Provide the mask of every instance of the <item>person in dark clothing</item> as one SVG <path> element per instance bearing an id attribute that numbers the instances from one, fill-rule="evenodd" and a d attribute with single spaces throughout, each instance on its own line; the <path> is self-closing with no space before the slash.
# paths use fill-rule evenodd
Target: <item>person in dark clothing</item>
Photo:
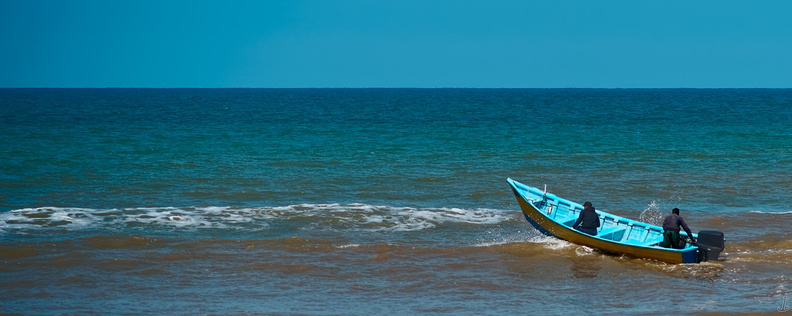
<path id="1" fill-rule="evenodd" d="M 680 245 L 680 226 L 683 228 L 694 244 L 696 240 L 688 226 L 679 214 L 679 208 L 674 208 L 671 215 L 666 217 L 662 225 L 664 230 L 663 235 L 663 239 L 661 246 L 668 248 L 675 248 L 679 249 L 684 248 L 684 245 Z"/>
<path id="2" fill-rule="evenodd" d="M 593 236 L 597 235 L 597 229 L 600 225 L 599 218 L 595 211 L 595 209 L 592 205 L 592 203 L 587 201 L 583 204 L 584 208 L 580 213 L 578 218 L 574 224 L 573 223 L 573 228 L 577 229 L 577 230 Z"/>

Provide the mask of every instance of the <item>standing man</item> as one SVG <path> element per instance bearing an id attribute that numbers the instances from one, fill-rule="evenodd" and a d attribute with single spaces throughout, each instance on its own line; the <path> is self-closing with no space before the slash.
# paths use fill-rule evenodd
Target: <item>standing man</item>
<path id="1" fill-rule="evenodd" d="M 595 211 L 595 209 L 592 205 L 592 203 L 587 201 L 583 204 L 584 208 L 579 215 L 578 219 L 576 221 L 573 226 L 577 230 L 593 236 L 597 236 L 597 229 L 600 225 L 599 218 Z"/>
<path id="2" fill-rule="evenodd" d="M 684 245 L 680 245 L 680 226 L 683 228 L 694 244 L 696 241 L 691 231 L 679 213 L 680 212 L 678 208 L 674 208 L 671 215 L 665 218 L 662 226 L 664 230 L 663 235 L 663 239 L 661 246 L 668 248 L 674 248 L 679 249 L 684 248 Z"/>

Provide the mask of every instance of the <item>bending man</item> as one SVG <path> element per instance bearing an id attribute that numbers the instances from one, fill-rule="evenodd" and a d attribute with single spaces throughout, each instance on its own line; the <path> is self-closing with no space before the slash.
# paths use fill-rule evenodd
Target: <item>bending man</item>
<path id="1" fill-rule="evenodd" d="M 680 227 L 682 227 L 690 238 L 692 242 L 696 241 L 691 231 L 679 213 L 680 212 L 678 208 L 674 208 L 671 215 L 665 218 L 662 226 L 664 230 L 663 235 L 663 239 L 661 246 L 668 248 L 674 248 L 679 249 L 684 248 L 684 244 L 680 244 Z"/>

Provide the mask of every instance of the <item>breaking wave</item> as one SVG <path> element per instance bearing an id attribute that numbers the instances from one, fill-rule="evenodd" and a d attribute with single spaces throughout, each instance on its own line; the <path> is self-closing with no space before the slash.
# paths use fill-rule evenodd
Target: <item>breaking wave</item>
<path id="1" fill-rule="evenodd" d="M 261 231 L 284 225 L 296 228 L 307 226 L 324 229 L 376 231 L 416 231 L 434 228 L 443 224 L 461 224 L 478 225 L 497 224 L 512 219 L 512 211 L 492 209 L 435 208 L 422 208 L 379 206 L 363 204 L 300 204 L 291 206 L 246 208 L 224 207 L 166 207 L 107 209 L 56 207 L 27 208 L 0 213 L 0 234 L 25 233 L 40 231 L 118 230 L 131 229 L 197 230 L 204 229 L 238 230 Z"/>

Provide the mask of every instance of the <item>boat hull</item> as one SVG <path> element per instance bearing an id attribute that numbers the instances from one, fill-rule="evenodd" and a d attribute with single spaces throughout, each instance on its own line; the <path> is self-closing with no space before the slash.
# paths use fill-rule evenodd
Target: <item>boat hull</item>
<path id="1" fill-rule="evenodd" d="M 593 247 L 609 253 L 621 254 L 673 263 L 698 263 L 698 256 L 697 247 L 691 245 L 681 249 L 664 248 L 658 245 L 662 238 L 662 229 L 659 227 L 623 218 L 599 211 L 597 212 L 604 222 L 610 220 L 615 222 L 610 229 L 601 229 L 596 236 L 589 235 L 572 228 L 570 223 L 576 219 L 575 210 L 583 208 L 579 204 L 565 200 L 509 179 L 511 187 L 526 220 L 542 233 L 578 244 Z M 567 207 L 567 216 L 553 217 L 553 212 L 563 212 L 562 207 Z M 608 235 L 605 231 L 621 231 L 622 235 L 618 238 Z M 641 235 L 642 230 L 646 231 L 645 237 Z M 625 237 L 624 232 L 630 229 L 629 233 Z M 556 206 L 555 211 L 553 207 L 554 202 Z"/>

